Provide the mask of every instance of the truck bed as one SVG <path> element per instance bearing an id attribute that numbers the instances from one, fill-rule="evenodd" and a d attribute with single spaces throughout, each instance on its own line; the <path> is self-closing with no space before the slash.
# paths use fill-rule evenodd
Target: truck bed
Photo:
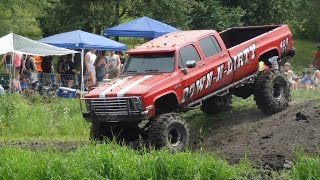
<path id="1" fill-rule="evenodd" d="M 245 27 L 241 27 L 231 28 L 226 30 L 219 33 L 224 42 L 227 49 L 229 49 L 232 47 L 240 44 L 251 39 L 263 34 L 279 27 L 281 27 L 279 25 L 275 25 L 273 26 L 265 26 Z"/>

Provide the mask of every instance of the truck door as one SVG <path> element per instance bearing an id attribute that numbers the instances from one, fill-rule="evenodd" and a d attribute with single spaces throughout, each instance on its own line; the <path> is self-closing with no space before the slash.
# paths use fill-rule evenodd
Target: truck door
<path id="1" fill-rule="evenodd" d="M 206 60 L 205 61 L 208 73 L 207 80 L 210 83 L 206 89 L 206 94 L 207 94 L 217 89 L 225 86 L 231 83 L 233 79 L 234 72 L 228 71 L 228 62 L 230 59 L 229 55 L 226 49 L 222 49 L 215 37 L 212 35 L 210 35 L 198 41 L 202 51 L 205 56 Z M 208 79 L 211 78 L 210 80 Z"/>
<path id="2" fill-rule="evenodd" d="M 202 90 L 204 89 L 204 81 L 202 81 L 202 77 L 204 77 L 206 73 L 205 61 L 201 59 L 201 57 L 198 52 L 194 45 L 190 44 L 180 48 L 180 49 L 177 53 L 178 61 L 178 65 L 180 70 L 180 74 L 179 75 L 182 83 L 182 94 L 183 96 L 181 102 L 182 103 L 194 100 L 195 99 L 203 94 Z M 185 64 L 189 61 L 196 61 L 196 66 L 193 68 L 187 68 Z"/>

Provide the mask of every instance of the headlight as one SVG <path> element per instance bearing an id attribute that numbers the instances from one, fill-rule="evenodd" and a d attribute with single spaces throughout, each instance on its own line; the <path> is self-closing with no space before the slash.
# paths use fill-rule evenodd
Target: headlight
<path id="1" fill-rule="evenodd" d="M 138 98 L 132 98 L 130 102 L 130 106 L 132 106 L 130 108 L 131 110 L 140 111 L 143 109 L 142 102 L 141 98 L 140 97 Z"/>

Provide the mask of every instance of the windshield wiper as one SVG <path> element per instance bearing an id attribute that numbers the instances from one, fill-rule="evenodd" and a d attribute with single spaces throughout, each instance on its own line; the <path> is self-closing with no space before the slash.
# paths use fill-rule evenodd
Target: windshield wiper
<path id="1" fill-rule="evenodd" d="M 145 70 L 145 72 L 158 72 L 160 70 L 154 69 L 147 69 L 149 70 Z"/>
<path id="2" fill-rule="evenodd" d="M 135 70 L 127 70 L 129 71 L 124 71 L 124 73 L 137 73 L 139 71 Z"/>

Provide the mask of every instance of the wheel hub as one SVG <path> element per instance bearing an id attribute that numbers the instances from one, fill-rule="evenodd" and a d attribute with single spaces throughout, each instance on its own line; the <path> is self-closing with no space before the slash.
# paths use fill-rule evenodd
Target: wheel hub
<path id="1" fill-rule="evenodd" d="M 170 146 L 176 147 L 180 144 L 181 140 L 181 132 L 176 129 L 171 129 L 169 132 L 168 137 L 169 143 L 172 145 Z"/>
<path id="2" fill-rule="evenodd" d="M 284 93 L 284 89 L 281 83 L 282 82 L 275 82 L 274 86 L 273 87 L 273 95 L 276 100 L 278 100 L 282 99 Z"/>

